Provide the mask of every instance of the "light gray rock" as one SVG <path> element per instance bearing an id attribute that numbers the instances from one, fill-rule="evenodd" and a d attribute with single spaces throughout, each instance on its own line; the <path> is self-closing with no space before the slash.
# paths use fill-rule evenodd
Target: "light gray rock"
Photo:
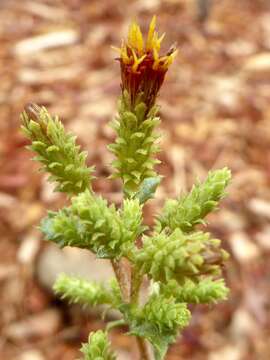
<path id="1" fill-rule="evenodd" d="M 55 244 L 48 244 L 39 257 L 37 264 L 37 276 L 40 283 L 49 290 L 52 291 L 53 284 L 60 273 L 64 273 L 71 276 L 76 276 L 90 281 L 103 282 L 107 283 L 114 277 L 114 273 L 109 261 L 110 260 L 104 260 L 98 259 L 91 253 L 89 251 L 76 248 L 68 247 L 60 250 Z M 107 306 L 99 306 L 87 309 L 90 313 L 95 315 L 103 313 Z M 111 309 L 106 314 L 109 319 L 119 319 L 121 316 L 118 311 Z"/>
<path id="2" fill-rule="evenodd" d="M 58 310 L 54 308 L 51 308 L 47 310 L 37 314 L 32 315 L 20 321 L 12 323 L 6 326 L 3 330 L 4 335 L 10 340 L 17 341 L 35 338 L 43 338 L 55 334 L 59 330 L 61 323 L 61 318 L 60 314 Z"/>
<path id="3" fill-rule="evenodd" d="M 45 360 L 45 358 L 41 353 L 40 351 L 36 350 L 29 350 L 22 353 L 22 354 L 17 357 L 16 356 L 16 360 Z"/>
<path id="4" fill-rule="evenodd" d="M 49 244 L 42 252 L 37 263 L 37 276 L 40 283 L 48 289 L 51 289 L 57 277 L 61 272 L 73 276 L 77 276 L 92 281 L 105 282 L 111 279 L 114 275 L 110 262 L 107 260 L 96 259 L 94 255 L 89 252 L 90 251 L 75 248 L 67 247 L 63 249 L 59 249 L 55 244 Z"/>

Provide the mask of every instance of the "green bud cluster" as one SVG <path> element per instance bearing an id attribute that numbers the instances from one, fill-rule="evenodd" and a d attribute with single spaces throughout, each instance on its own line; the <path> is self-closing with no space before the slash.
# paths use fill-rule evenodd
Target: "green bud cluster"
<path id="1" fill-rule="evenodd" d="M 85 249 L 89 248 L 89 240 L 86 235 L 85 227 L 78 217 L 74 216 L 70 208 L 63 208 L 57 212 L 49 211 L 47 217 L 41 221 L 40 230 L 45 235 L 45 239 L 56 243 L 60 247 L 62 248 L 66 246 L 74 246 Z"/>
<path id="2" fill-rule="evenodd" d="M 196 279 L 201 275 L 218 275 L 220 272 L 220 266 L 227 257 L 226 252 L 220 248 L 220 241 L 216 239 L 211 239 L 209 233 L 198 232 L 185 234 L 180 229 L 176 229 L 168 236 L 165 231 L 150 237 L 145 236 L 143 240 L 143 247 L 137 253 L 135 258 L 136 264 L 140 272 L 147 274 L 156 281 L 160 281 L 165 282 L 171 279 L 176 279 L 179 283 L 183 282 L 186 278 Z"/>
<path id="3" fill-rule="evenodd" d="M 88 341 L 88 343 L 83 344 L 81 350 L 84 356 L 84 360 L 116 360 L 116 356 L 110 347 L 111 345 L 109 340 L 108 339 L 107 333 L 104 332 L 100 330 L 99 331 L 90 333 Z"/>
<path id="4" fill-rule="evenodd" d="M 88 249 L 95 253 L 99 258 L 113 258 L 120 257 L 132 248 L 135 238 L 143 231 L 143 227 L 141 226 L 142 210 L 138 200 L 125 200 L 123 210 L 117 211 L 114 205 L 108 206 L 107 201 L 101 197 L 93 195 L 88 189 L 72 199 L 72 205 L 57 212 L 49 212 L 48 217 L 43 220 L 41 224 L 41 230 L 47 239 L 56 243 L 61 247 L 68 246 L 75 246 Z"/>
<path id="5" fill-rule="evenodd" d="M 147 228 L 146 226 L 142 225 L 142 207 L 140 203 L 139 199 L 125 199 L 123 203 L 123 208 L 120 212 L 120 214 L 122 221 L 124 227 L 126 231 L 126 235 L 129 240 L 130 243 L 134 243 L 135 241 Z"/>
<path id="6" fill-rule="evenodd" d="M 87 167 L 86 162 L 87 152 L 80 151 L 80 147 L 75 142 L 76 136 L 66 132 L 62 124 L 57 117 L 52 117 L 44 107 L 41 108 L 36 105 L 30 105 L 21 115 L 23 124 L 22 128 L 26 136 L 32 142 L 29 148 L 38 154 L 34 159 L 39 161 L 42 165 L 42 170 L 51 174 L 48 181 L 57 182 L 56 191 L 64 192 L 70 195 L 79 193 L 89 188 L 94 167 Z"/>
<path id="7" fill-rule="evenodd" d="M 168 296 L 173 296 L 177 302 L 191 303 L 196 304 L 209 304 L 216 303 L 219 301 L 226 300 L 229 292 L 229 290 L 226 286 L 223 279 L 214 280 L 210 278 L 202 278 L 199 282 L 195 282 L 187 278 L 184 283 L 180 287 L 176 280 L 169 280 L 169 282 L 165 284 L 161 284 L 162 293 Z"/>
<path id="8" fill-rule="evenodd" d="M 210 171 L 206 180 L 204 183 L 199 183 L 192 188 L 191 192 L 183 196 L 178 200 L 167 200 L 161 214 L 157 220 L 157 231 L 160 231 L 165 228 L 168 228 L 172 231 L 178 228 L 185 232 L 192 231 L 195 225 L 205 223 L 204 219 L 206 215 L 216 209 L 219 201 L 225 196 L 225 189 L 231 178 L 231 172 L 227 167 L 219 170 Z"/>
<path id="9" fill-rule="evenodd" d="M 160 150 L 156 143 L 159 136 L 153 132 L 155 128 L 159 123 L 159 119 L 157 116 L 158 107 L 154 106 L 148 111 L 146 105 L 138 99 L 134 107 L 131 105 L 129 95 L 125 91 L 120 99 L 119 108 L 119 116 L 113 121 L 112 126 L 118 135 L 114 144 L 109 145 L 109 149 L 114 153 L 116 159 L 112 164 L 116 172 L 111 176 L 114 178 L 121 178 L 123 182 L 126 194 L 130 196 L 137 191 L 139 186 L 145 178 L 156 176 L 154 169 L 154 165 L 160 162 L 156 159 L 152 156 Z"/>
<path id="10" fill-rule="evenodd" d="M 177 302 L 174 297 L 163 294 L 152 294 L 144 306 L 137 306 L 126 304 L 120 307 L 120 311 L 122 311 L 126 322 L 129 326 L 130 330 L 130 334 L 147 339 L 153 346 L 156 360 L 163 359 L 168 347 L 168 345 L 174 342 L 180 330 L 187 326 L 190 320 L 191 315 L 186 304 Z"/>
<path id="11" fill-rule="evenodd" d="M 94 306 L 102 304 L 112 304 L 113 302 L 112 293 L 107 289 L 102 284 L 88 281 L 80 278 L 74 277 L 69 276 L 61 273 L 58 277 L 54 285 L 53 289 L 55 293 L 63 299 L 67 300 L 71 303 L 84 305 L 89 306 Z"/>
<path id="12" fill-rule="evenodd" d="M 158 329 L 160 333 L 164 333 L 168 331 L 173 333 L 177 333 L 177 331 L 182 329 L 188 325 L 191 316 L 186 304 L 182 303 L 177 303 L 173 297 L 168 297 L 160 295 L 152 295 L 148 301 L 143 308 L 141 315 L 144 321 L 148 322 L 152 324 Z"/>

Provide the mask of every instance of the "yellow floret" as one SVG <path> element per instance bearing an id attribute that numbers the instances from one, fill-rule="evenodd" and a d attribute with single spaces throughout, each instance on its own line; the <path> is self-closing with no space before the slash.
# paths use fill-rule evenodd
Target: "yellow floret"
<path id="1" fill-rule="evenodd" d="M 155 32 L 156 24 L 156 16 L 153 16 L 153 17 L 149 26 L 148 37 L 147 36 L 146 49 L 149 50 L 153 47 L 152 46 L 153 40 Z"/>
<path id="2" fill-rule="evenodd" d="M 138 24 L 137 24 L 134 20 L 129 29 L 128 38 L 128 45 L 132 50 L 132 48 L 137 50 L 137 51 L 140 56 L 144 53 L 144 42 L 142 33 Z"/>
<path id="3" fill-rule="evenodd" d="M 153 16 L 153 17 L 149 26 L 148 37 L 147 36 L 146 47 L 146 51 L 155 51 L 159 52 L 162 40 L 164 39 L 165 33 L 159 38 L 158 35 L 157 31 L 155 30 L 156 26 L 156 16 Z"/>
<path id="4" fill-rule="evenodd" d="M 139 58 L 137 57 L 136 52 L 132 49 L 133 58 L 134 64 L 133 62 L 132 68 L 133 72 L 136 72 L 139 65 L 144 59 L 146 56 L 146 54 L 142 56 Z"/>
<path id="5" fill-rule="evenodd" d="M 145 43 L 143 37 L 143 36 L 140 28 L 136 21 L 133 21 L 129 28 L 128 37 L 127 41 L 123 42 L 120 49 L 116 49 L 120 54 L 120 58 L 122 59 L 123 63 L 127 65 L 132 64 L 132 71 L 136 72 L 139 66 L 148 55 L 152 54 L 154 59 L 153 70 L 157 70 L 160 66 L 163 69 L 167 70 L 169 66 L 173 61 L 176 54 L 175 50 L 168 53 L 167 55 L 160 57 L 159 53 L 161 45 L 165 35 L 165 33 L 159 37 L 156 28 L 156 16 L 153 17 L 149 26 L 148 35 Z"/>
<path id="6" fill-rule="evenodd" d="M 127 47 L 123 44 L 121 47 L 120 52 L 120 56 L 125 64 L 129 64 L 130 62 L 130 57 L 128 55 L 127 51 Z"/>

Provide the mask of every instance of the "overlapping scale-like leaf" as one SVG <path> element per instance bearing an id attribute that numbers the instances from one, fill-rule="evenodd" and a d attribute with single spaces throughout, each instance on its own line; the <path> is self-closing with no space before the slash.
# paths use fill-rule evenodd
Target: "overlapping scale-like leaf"
<path id="1" fill-rule="evenodd" d="M 166 201 L 165 205 L 161 213 L 157 219 L 157 232 L 167 227 L 172 231 L 178 228 L 188 232 L 194 229 L 195 225 L 203 223 L 206 215 L 210 212 L 215 210 L 219 201 L 224 197 L 226 188 L 231 178 L 231 172 L 226 168 L 218 170 L 210 171 L 205 182 L 196 184 L 189 193 L 181 197 L 177 200 L 170 199 Z"/>
<path id="2" fill-rule="evenodd" d="M 77 194 L 86 190 L 90 185 L 92 179 L 93 167 L 87 167 L 86 162 L 87 153 L 81 150 L 75 141 L 76 137 L 70 133 L 66 132 L 60 120 L 56 117 L 51 116 L 45 107 L 40 108 L 39 106 L 33 104 L 28 106 L 22 114 L 23 130 L 28 139 L 31 141 L 30 149 L 38 155 L 34 158 L 42 164 L 42 170 L 50 174 L 49 181 L 57 183 L 55 190 L 66 193 L 70 195 Z"/>

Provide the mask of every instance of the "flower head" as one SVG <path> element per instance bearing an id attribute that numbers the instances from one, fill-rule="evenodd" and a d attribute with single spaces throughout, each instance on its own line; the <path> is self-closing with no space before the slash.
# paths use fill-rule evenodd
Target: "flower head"
<path id="1" fill-rule="evenodd" d="M 145 42 L 141 30 L 138 24 L 134 21 L 130 26 L 127 40 L 123 42 L 121 48 L 119 49 L 120 57 L 122 84 L 122 91 L 128 91 L 130 98 L 131 104 L 133 106 L 138 98 L 146 104 L 149 110 L 154 105 L 156 97 L 163 82 L 166 73 L 176 54 L 176 50 L 172 48 L 163 56 L 159 55 L 162 40 L 163 40 L 165 33 L 160 38 L 156 30 L 156 17 L 154 16 L 150 24 L 147 38 Z"/>

